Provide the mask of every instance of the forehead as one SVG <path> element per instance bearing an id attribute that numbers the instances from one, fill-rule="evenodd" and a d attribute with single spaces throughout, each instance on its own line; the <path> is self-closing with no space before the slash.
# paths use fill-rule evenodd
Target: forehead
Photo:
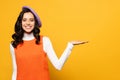
<path id="1" fill-rule="evenodd" d="M 34 18 L 34 15 L 30 12 L 26 12 L 25 14 L 24 12 L 23 18 Z"/>

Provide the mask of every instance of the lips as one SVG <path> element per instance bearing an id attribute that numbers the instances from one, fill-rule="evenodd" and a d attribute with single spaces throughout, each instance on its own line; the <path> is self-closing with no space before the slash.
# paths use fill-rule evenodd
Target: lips
<path id="1" fill-rule="evenodd" d="M 25 26 L 26 29 L 31 29 L 33 27 L 31 26 Z"/>
<path id="2" fill-rule="evenodd" d="M 23 30 L 27 33 L 29 33 L 34 29 L 34 25 L 24 25 L 22 26 Z"/>

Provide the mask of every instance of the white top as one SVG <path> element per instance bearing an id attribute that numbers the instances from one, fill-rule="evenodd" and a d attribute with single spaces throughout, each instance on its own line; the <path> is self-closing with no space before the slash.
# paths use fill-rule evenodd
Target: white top
<path id="1" fill-rule="evenodd" d="M 73 47 L 73 44 L 69 42 L 66 48 L 60 58 L 58 60 L 58 57 L 57 57 L 55 52 L 52 46 L 51 42 L 49 38 L 44 36 L 43 39 L 43 49 L 46 53 L 50 61 L 57 70 L 61 70 L 65 62 L 70 54 Z M 11 43 L 10 46 L 10 50 L 12 57 L 13 67 L 13 71 L 12 80 L 16 80 L 17 72 L 17 68 L 15 55 L 14 48 Z M 23 40 L 30 40 L 34 39 L 34 37 L 32 33 L 30 34 L 24 34 Z"/>

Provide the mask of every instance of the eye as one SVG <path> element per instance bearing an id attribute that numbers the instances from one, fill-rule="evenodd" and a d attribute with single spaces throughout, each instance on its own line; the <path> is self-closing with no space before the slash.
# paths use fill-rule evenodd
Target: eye
<path id="1" fill-rule="evenodd" d="M 27 20 L 25 18 L 21 20 L 24 22 Z"/>
<path id="2" fill-rule="evenodd" d="M 31 22 L 34 22 L 34 19 L 30 19 Z"/>

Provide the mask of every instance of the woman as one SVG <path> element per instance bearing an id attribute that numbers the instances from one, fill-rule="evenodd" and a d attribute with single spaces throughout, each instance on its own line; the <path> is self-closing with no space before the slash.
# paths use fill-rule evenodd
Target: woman
<path id="1" fill-rule="evenodd" d="M 74 41 L 68 42 L 68 44 L 65 50 L 59 60 L 56 55 L 52 46 L 51 42 L 48 37 L 40 35 L 40 29 L 39 29 L 42 25 L 39 17 L 34 10 L 27 6 L 24 6 L 22 9 L 22 10 L 19 15 L 15 25 L 15 32 L 12 36 L 13 40 L 10 45 L 10 49 L 12 57 L 13 65 L 13 71 L 12 80 L 50 80 L 49 73 L 48 65 L 46 57 L 48 57 L 51 62 L 56 69 L 61 70 L 66 60 L 70 54 L 72 49 L 74 45 L 77 45 L 87 43 L 84 41 L 82 42 L 78 41 Z"/>

